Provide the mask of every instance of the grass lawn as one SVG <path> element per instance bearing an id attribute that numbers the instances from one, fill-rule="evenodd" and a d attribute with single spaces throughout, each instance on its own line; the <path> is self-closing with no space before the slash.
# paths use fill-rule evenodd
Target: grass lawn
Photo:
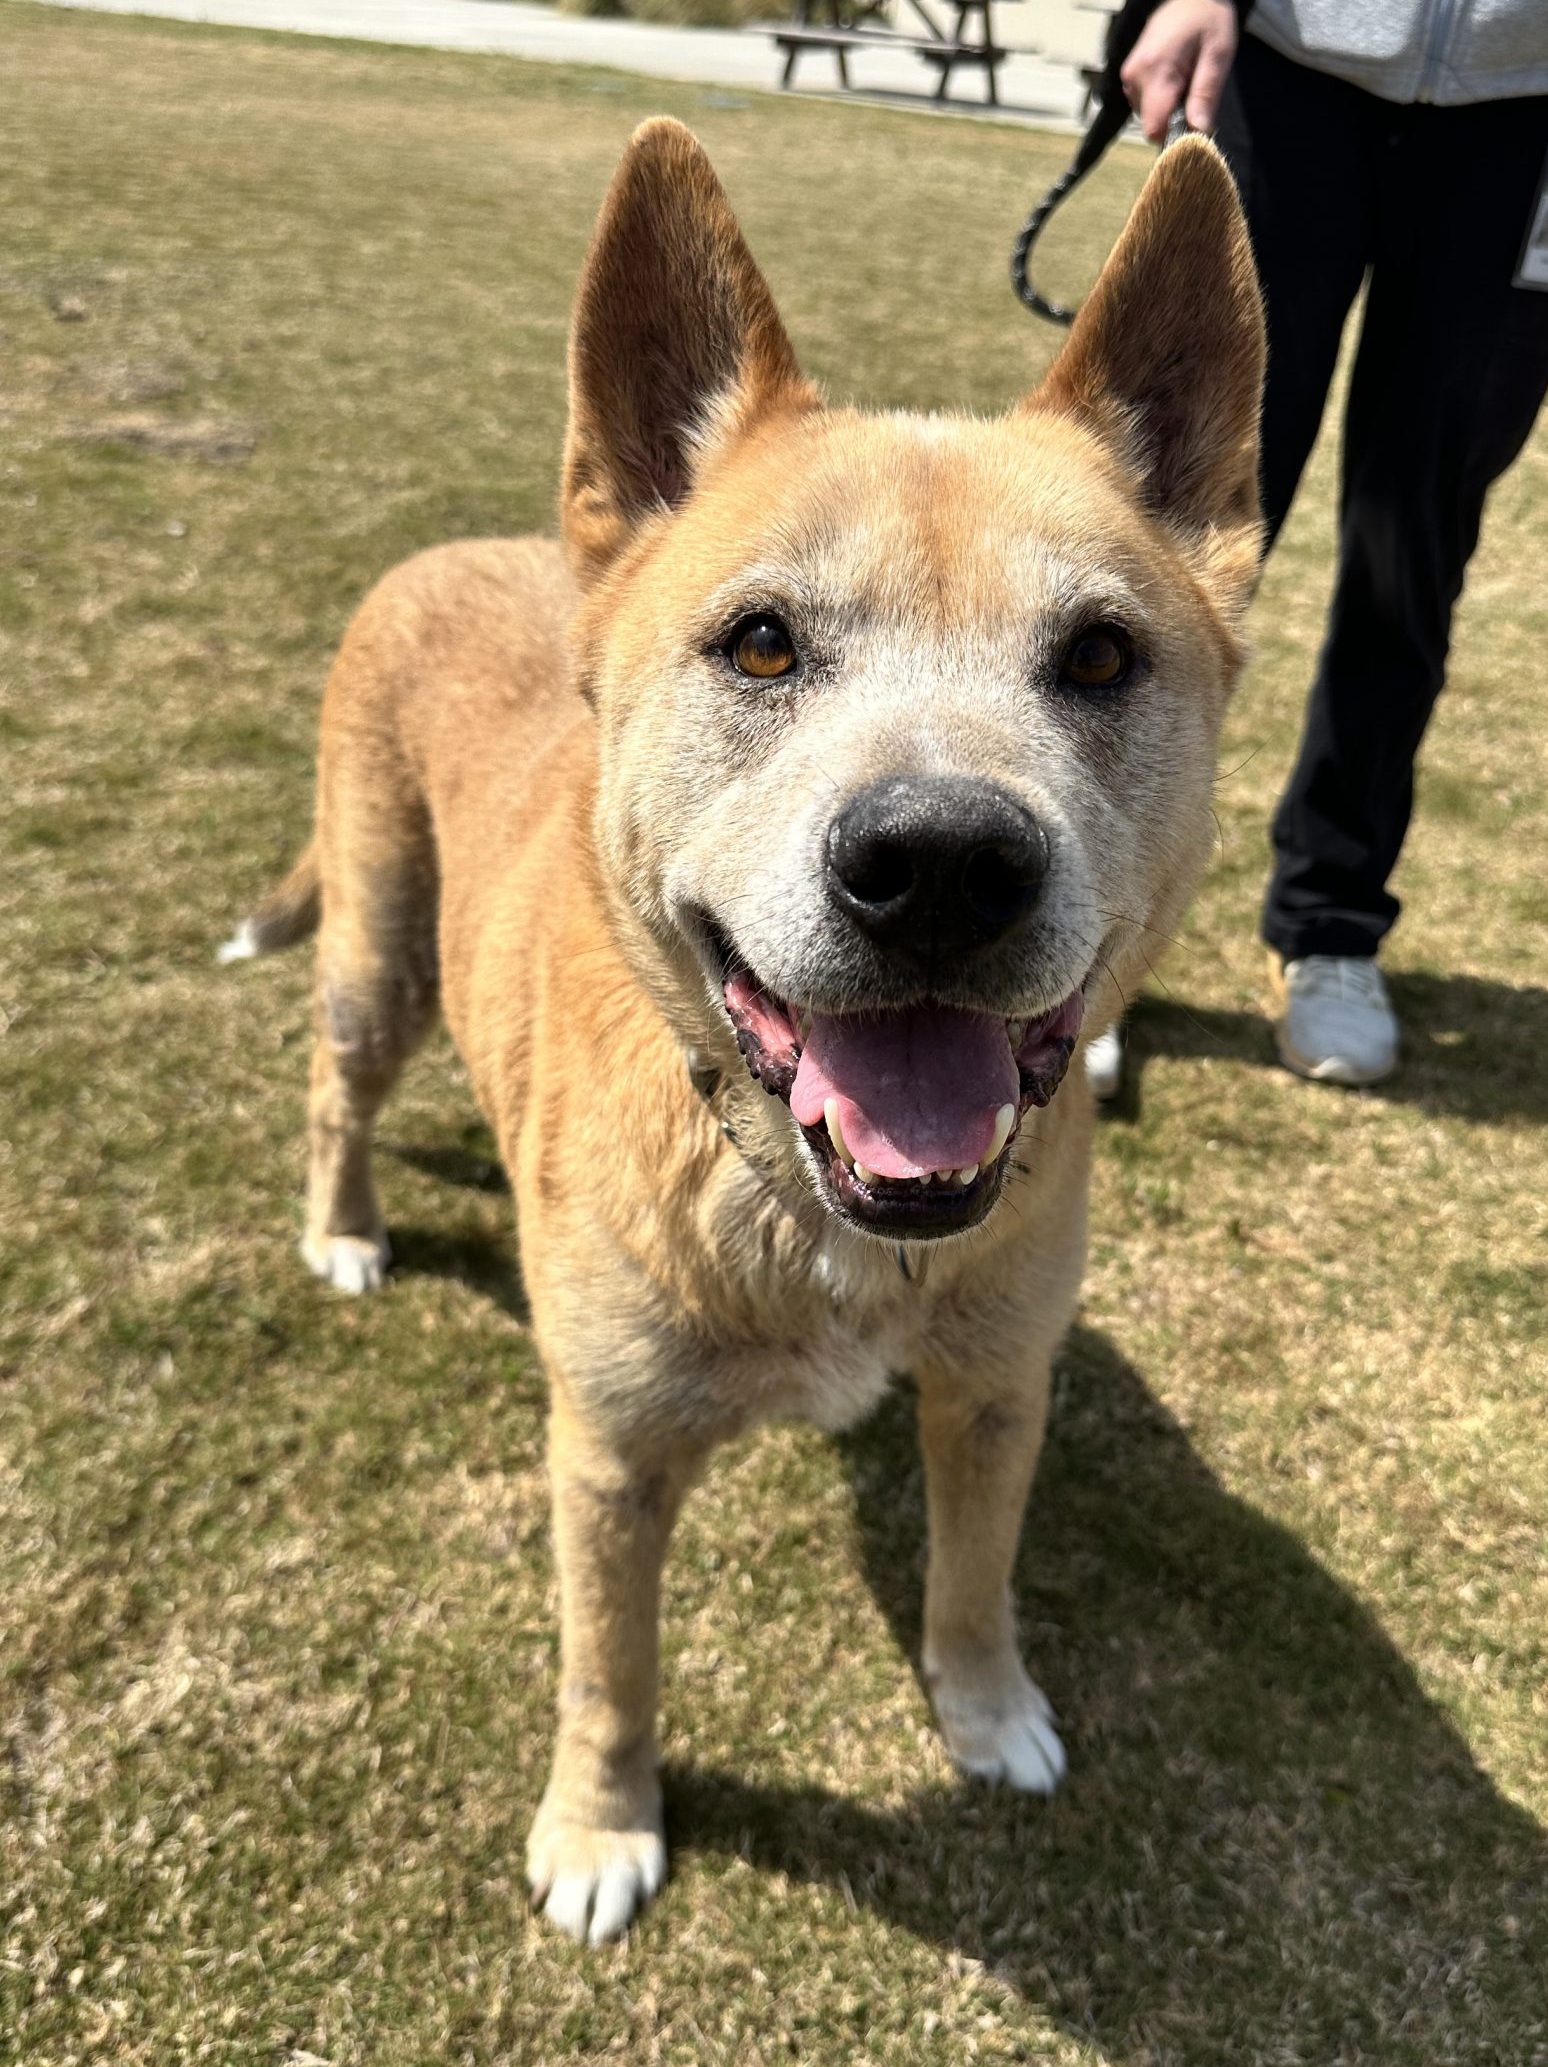
<path id="1" fill-rule="evenodd" d="M 556 1625 L 542 1471 L 543 1386 L 524 1329 L 507 1200 L 449 1048 L 433 1044 L 388 1115 L 380 1176 L 402 1268 L 384 1296 L 354 1304 L 316 1288 L 295 1257 L 309 986 L 305 958 L 217 973 L 210 949 L 305 836 L 318 686 L 352 603 L 401 554 L 444 537 L 546 526 L 553 506 L 568 299 L 589 223 L 625 133 L 652 109 L 680 113 L 710 144 L 810 367 L 838 393 L 890 404 L 1000 407 L 1047 361 L 1053 341 L 1005 288 L 1009 237 L 1068 146 L 1019 131 L 470 59 L 58 14 L 0 1 L 0 1549 L 0 2059 L 280 2067 L 512 2062 L 1267 2063 L 1548 2064 L 1548 1291 L 1547 438 L 1497 491 L 1427 759 L 1391 967 L 1409 1041 L 1404 1073 L 1379 1096 L 1315 1091 L 1273 1069 L 1253 930 L 1269 810 L 1290 756 L 1330 571 L 1331 441 L 1265 582 L 1218 793 L 1220 853 L 1183 939 L 1135 1024 L 1136 1086 L 1102 1132 L 1087 1301 L 1066 1353 L 1019 1579 L 1028 1652 L 1065 1721 L 1072 1776 L 1051 1805 L 957 1784 L 916 1685 L 922 1502 L 906 1391 L 850 1439 L 779 1429 L 725 1456 L 688 1511 L 669 1572 L 663 1726 L 674 1878 L 626 1945 L 583 1954 L 527 1916 L 519 1857 L 550 1749 Z M 1060 232 L 1071 285 L 1113 234 L 1146 160 L 1120 151 Z"/>

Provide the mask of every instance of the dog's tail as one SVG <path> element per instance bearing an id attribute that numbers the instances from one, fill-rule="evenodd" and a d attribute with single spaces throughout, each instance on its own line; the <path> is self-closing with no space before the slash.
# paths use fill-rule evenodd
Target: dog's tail
<path id="1" fill-rule="evenodd" d="M 320 874 L 315 840 L 305 848 L 285 878 L 265 897 L 252 914 L 242 920 L 233 935 L 218 948 L 216 959 L 221 965 L 278 952 L 296 945 L 316 932 L 321 912 Z"/>

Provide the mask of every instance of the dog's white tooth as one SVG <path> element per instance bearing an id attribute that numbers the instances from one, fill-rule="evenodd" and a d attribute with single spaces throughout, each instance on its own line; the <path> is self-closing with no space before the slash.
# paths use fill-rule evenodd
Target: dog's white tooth
<path id="1" fill-rule="evenodd" d="M 803 1046 L 809 1039 L 812 1025 L 812 1014 L 808 1011 L 798 1010 L 796 1014 L 796 1023 Z"/>
<path id="2" fill-rule="evenodd" d="M 1008 1103 L 998 1109 L 993 1137 L 984 1159 L 985 1164 L 994 1164 L 1004 1149 L 1015 1119 L 1015 1106 Z"/>
<path id="3" fill-rule="evenodd" d="M 831 1142 L 845 1166 L 852 1169 L 857 1167 L 843 1137 L 838 1100 L 830 1097 L 824 1104 L 824 1119 Z"/>
<path id="4" fill-rule="evenodd" d="M 955 1174 L 955 1182 L 963 1188 L 972 1183 L 978 1174 L 979 1165 L 975 1165 L 959 1169 Z"/>
<path id="5" fill-rule="evenodd" d="M 879 1181 L 878 1175 L 867 1167 L 857 1161 L 853 1165 L 855 1177 L 862 1185 L 868 1188 L 874 1187 Z"/>
<path id="6" fill-rule="evenodd" d="M 1009 1020 L 1006 1024 L 1007 1034 L 1013 1051 L 1019 1048 L 1025 1038 L 1027 1021 L 1023 1020 Z"/>

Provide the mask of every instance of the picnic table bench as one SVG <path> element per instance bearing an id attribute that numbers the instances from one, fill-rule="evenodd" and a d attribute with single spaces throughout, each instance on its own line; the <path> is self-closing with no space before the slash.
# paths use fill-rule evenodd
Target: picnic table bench
<path id="1" fill-rule="evenodd" d="M 953 70 L 960 65 L 981 66 L 985 71 L 987 103 L 998 106 L 996 70 L 1008 53 L 993 41 L 991 11 L 994 0 L 947 0 L 955 13 L 955 23 L 949 30 L 923 0 L 906 0 L 925 32 L 910 34 L 883 24 L 884 0 L 797 0 L 790 23 L 771 28 L 772 39 L 786 54 L 780 85 L 789 87 L 798 58 L 808 49 L 831 49 L 836 59 L 840 85 L 850 87 L 847 58 L 852 50 L 870 48 L 907 49 L 940 70 L 934 98 L 946 99 Z"/>

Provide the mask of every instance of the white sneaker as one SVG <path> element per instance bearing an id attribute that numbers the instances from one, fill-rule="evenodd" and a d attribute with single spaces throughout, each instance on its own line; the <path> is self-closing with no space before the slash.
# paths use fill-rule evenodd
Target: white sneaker
<path id="1" fill-rule="evenodd" d="M 1352 1086 L 1375 1083 L 1389 1076 L 1398 1064 L 1399 1030 L 1382 975 L 1373 958 L 1314 955 L 1284 962 L 1281 973 L 1283 1012 L 1275 1027 L 1279 1056 L 1290 1070 L 1314 1080 Z"/>
<path id="2" fill-rule="evenodd" d="M 1123 1077 L 1123 1053 L 1119 1027 L 1115 1026 L 1090 1040 L 1085 1049 L 1085 1066 L 1088 1084 L 1095 1098 L 1101 1101 L 1109 1101 L 1119 1093 Z"/>

